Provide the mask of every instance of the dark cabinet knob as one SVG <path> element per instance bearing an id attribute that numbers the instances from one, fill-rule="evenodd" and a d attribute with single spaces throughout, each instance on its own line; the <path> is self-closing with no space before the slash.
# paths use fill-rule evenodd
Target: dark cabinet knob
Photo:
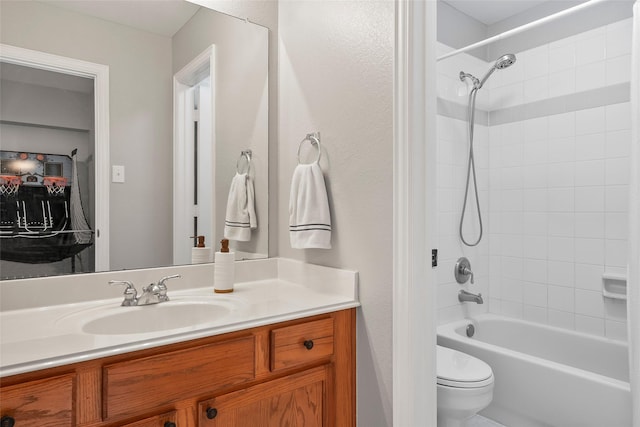
<path id="1" fill-rule="evenodd" d="M 165 422 L 163 427 L 177 427 L 176 423 L 171 421 L 167 421 Z"/>
<path id="2" fill-rule="evenodd" d="M 307 349 L 307 350 L 311 350 L 313 348 L 314 344 L 312 340 L 305 340 L 303 344 Z"/>
<path id="3" fill-rule="evenodd" d="M 0 427 L 13 427 L 15 424 L 15 420 L 13 417 L 7 416 L 2 416 L 2 418 L 0 418 Z"/>
<path id="4" fill-rule="evenodd" d="M 218 412 L 216 408 L 212 408 L 210 407 L 206 409 L 206 414 L 208 419 L 213 419 L 217 416 Z"/>

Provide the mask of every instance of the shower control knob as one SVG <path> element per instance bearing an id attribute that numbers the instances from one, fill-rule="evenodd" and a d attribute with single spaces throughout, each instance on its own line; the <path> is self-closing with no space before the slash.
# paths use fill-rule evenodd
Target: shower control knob
<path id="1" fill-rule="evenodd" d="M 474 275 L 471 269 L 469 260 L 465 257 L 460 257 L 455 265 L 454 273 L 456 280 L 459 284 L 465 284 L 469 278 L 472 285 L 474 282 Z"/>

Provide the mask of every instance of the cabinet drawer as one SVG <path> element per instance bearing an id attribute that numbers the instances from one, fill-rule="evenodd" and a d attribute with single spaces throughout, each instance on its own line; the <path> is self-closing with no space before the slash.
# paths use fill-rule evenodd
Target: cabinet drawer
<path id="1" fill-rule="evenodd" d="M 158 408 L 176 401 L 249 381 L 255 378 L 255 345 L 253 335 L 241 338 L 187 349 L 105 366 L 103 370 L 103 410 L 106 419 L 118 416 L 132 415 L 154 408 Z"/>
<path id="2" fill-rule="evenodd" d="M 21 384 L 0 389 L 0 417 L 10 417 L 15 420 L 16 426 L 59 427 L 74 425 L 73 403 L 74 375 L 65 375 Z"/>
<path id="3" fill-rule="evenodd" d="M 271 331 L 271 370 L 276 371 L 311 362 L 333 355 L 334 343 L 334 325 L 333 318 L 328 318 L 291 326 L 275 329 Z"/>

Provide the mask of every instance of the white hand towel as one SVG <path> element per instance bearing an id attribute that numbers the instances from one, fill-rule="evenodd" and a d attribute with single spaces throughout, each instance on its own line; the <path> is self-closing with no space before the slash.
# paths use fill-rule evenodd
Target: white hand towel
<path id="1" fill-rule="evenodd" d="M 289 210 L 290 218 L 290 239 L 291 247 L 296 249 L 313 248 L 331 249 L 331 223 L 328 199 L 322 170 L 316 162 L 311 164 L 299 164 L 294 171 L 291 186 Z"/>
<path id="2" fill-rule="evenodd" d="M 257 228 L 257 221 L 255 211 L 255 202 L 254 187 L 252 178 L 246 174 L 242 174 L 236 173 L 231 183 L 228 199 L 225 220 L 224 237 L 230 240 L 241 241 L 249 241 L 251 237 L 251 229 Z"/>

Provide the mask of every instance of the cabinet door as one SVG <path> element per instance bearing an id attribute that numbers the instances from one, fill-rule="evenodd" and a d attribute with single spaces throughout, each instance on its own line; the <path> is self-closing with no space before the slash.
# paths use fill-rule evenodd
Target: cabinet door
<path id="1" fill-rule="evenodd" d="M 307 371 L 254 386 L 249 388 L 210 399 L 199 403 L 199 427 L 279 427 L 283 426 L 294 427 L 320 427 L 324 425 L 323 421 L 326 417 L 327 388 L 328 368 L 323 366 Z"/>
<path id="2" fill-rule="evenodd" d="M 63 376 L 28 382 L 13 386 L 4 387 L 0 388 L 0 415 L 4 422 L 10 423 L 12 419 L 16 426 L 51 427 L 61 427 L 74 425 L 73 398 L 74 375 L 65 375 Z"/>

